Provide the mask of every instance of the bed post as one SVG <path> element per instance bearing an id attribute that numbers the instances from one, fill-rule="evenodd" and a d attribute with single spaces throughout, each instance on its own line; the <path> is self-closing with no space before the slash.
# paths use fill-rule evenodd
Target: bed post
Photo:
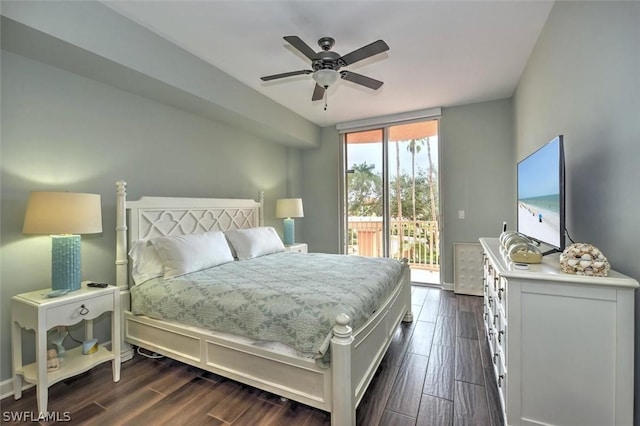
<path id="1" fill-rule="evenodd" d="M 404 267 L 404 275 L 403 280 L 406 280 L 408 289 L 406 291 L 407 294 L 405 295 L 407 302 L 407 310 L 401 322 L 409 323 L 413 322 L 414 316 L 413 318 L 411 299 L 411 274 L 409 264 L 407 258 L 403 258 L 402 263 Z"/>
<path id="2" fill-rule="evenodd" d="M 117 190 L 116 195 L 116 259 L 115 263 L 116 267 L 116 286 L 119 288 L 121 297 L 121 312 L 130 310 L 130 300 L 128 276 L 127 230 L 126 217 L 126 182 L 117 180 L 116 185 Z M 120 321 L 121 327 L 121 361 L 125 362 L 133 357 L 132 346 L 124 341 L 125 335 L 125 321 L 124 314 Z"/>
<path id="3" fill-rule="evenodd" d="M 116 239 L 116 285 L 122 290 L 128 290 L 128 277 L 127 241 L 126 206 L 126 182 L 119 180 L 116 184 L 117 191 L 116 196 Z"/>
<path id="4" fill-rule="evenodd" d="M 259 225 L 257 226 L 264 226 L 264 191 L 260 191 L 259 194 L 260 211 L 259 212 Z"/>
<path id="5" fill-rule="evenodd" d="M 351 369 L 352 357 L 351 346 L 353 342 L 352 329 L 349 325 L 351 319 L 344 313 L 337 316 L 336 320 L 336 324 L 333 329 L 333 336 L 331 340 L 332 387 L 332 398 L 331 424 L 334 426 L 355 426 L 356 422 L 355 405 L 355 392 L 353 387 Z"/>

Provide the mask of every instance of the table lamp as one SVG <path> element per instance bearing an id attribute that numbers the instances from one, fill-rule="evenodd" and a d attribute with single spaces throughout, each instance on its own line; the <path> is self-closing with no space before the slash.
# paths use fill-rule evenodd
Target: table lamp
<path id="1" fill-rule="evenodd" d="M 300 217 L 304 217 L 302 200 L 299 198 L 290 198 L 286 199 L 278 199 L 276 203 L 276 218 L 284 218 L 284 245 L 293 245 L 295 240 L 295 223 L 293 218 Z"/>
<path id="2" fill-rule="evenodd" d="M 50 234 L 52 239 L 52 289 L 60 294 L 80 289 L 81 283 L 81 267 L 80 234 L 102 233 L 101 197 L 97 194 L 58 192 L 31 192 L 27 206 L 23 230 L 23 234 Z"/>

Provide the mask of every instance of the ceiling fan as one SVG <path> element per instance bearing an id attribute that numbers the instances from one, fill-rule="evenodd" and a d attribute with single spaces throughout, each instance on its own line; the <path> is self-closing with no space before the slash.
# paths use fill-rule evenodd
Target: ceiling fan
<path id="1" fill-rule="evenodd" d="M 311 60 L 312 71 L 307 69 L 260 77 L 262 81 L 267 81 L 304 74 L 311 74 L 316 83 L 312 97 L 312 101 L 321 100 L 327 88 L 341 78 L 366 87 L 376 90 L 382 86 L 383 82 L 351 71 L 341 70 L 341 68 L 388 50 L 389 46 L 382 40 L 376 41 L 342 56 L 331 50 L 336 41 L 330 37 L 323 37 L 318 40 L 318 44 L 321 48 L 321 52 L 316 52 L 297 36 L 284 36 L 285 40 L 304 55 Z"/>

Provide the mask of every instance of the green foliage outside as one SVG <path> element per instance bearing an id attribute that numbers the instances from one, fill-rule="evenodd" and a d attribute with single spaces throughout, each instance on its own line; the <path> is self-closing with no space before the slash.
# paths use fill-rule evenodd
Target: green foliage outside
<path id="1" fill-rule="evenodd" d="M 398 218 L 398 195 L 400 195 L 403 220 L 415 220 L 424 221 L 437 220 L 438 204 L 438 180 L 437 169 L 433 164 L 426 169 L 417 165 L 414 176 L 406 172 L 399 173 L 392 171 L 390 181 L 390 212 L 392 218 Z M 382 173 L 375 170 L 375 165 L 365 163 L 351 165 L 352 173 L 347 174 L 349 216 L 382 216 Z M 415 217 L 413 217 L 412 194 L 415 187 Z M 432 190 L 435 206 L 431 202 L 431 194 Z M 416 155 L 420 150 L 416 149 Z M 435 211 L 436 217 L 432 216 Z"/>
<path id="2" fill-rule="evenodd" d="M 401 170 L 399 160 L 394 171 L 390 170 L 391 176 L 389 184 L 389 201 L 391 221 L 391 237 L 398 236 L 399 251 L 414 263 L 438 264 L 438 228 L 437 224 L 439 208 L 438 201 L 438 172 L 432 161 L 428 138 L 415 140 L 394 142 L 398 151 L 401 143 L 409 142 L 406 149 L 412 154 L 411 174 Z M 383 183 L 382 174 L 376 170 L 374 165 L 364 162 L 352 166 L 347 178 L 349 217 L 381 217 L 383 205 Z M 423 148 L 428 150 L 428 168 L 416 166 L 415 157 Z M 356 245 L 355 239 L 350 239 Z"/>

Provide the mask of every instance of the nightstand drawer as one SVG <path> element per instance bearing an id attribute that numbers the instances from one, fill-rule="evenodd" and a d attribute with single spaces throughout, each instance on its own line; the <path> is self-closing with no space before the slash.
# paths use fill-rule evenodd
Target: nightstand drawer
<path id="1" fill-rule="evenodd" d="M 98 295 L 80 300 L 73 301 L 47 309 L 46 314 L 46 329 L 56 326 L 63 325 L 72 325 L 77 323 L 82 320 L 87 320 L 94 319 L 105 312 L 114 310 L 114 297 L 112 292 L 107 294 Z"/>

